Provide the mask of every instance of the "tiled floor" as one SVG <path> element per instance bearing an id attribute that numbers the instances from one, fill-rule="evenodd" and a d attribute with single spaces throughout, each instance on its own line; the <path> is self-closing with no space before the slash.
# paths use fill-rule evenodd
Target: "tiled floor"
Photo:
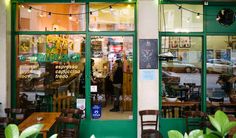
<path id="1" fill-rule="evenodd" d="M 111 112 L 108 110 L 112 109 L 113 105 L 110 104 L 105 107 L 103 107 L 102 112 L 102 118 L 101 116 L 100 120 L 123 120 L 132 119 L 132 112 L 130 111 L 122 111 L 122 109 L 121 107 L 121 111 L 117 112 Z"/>

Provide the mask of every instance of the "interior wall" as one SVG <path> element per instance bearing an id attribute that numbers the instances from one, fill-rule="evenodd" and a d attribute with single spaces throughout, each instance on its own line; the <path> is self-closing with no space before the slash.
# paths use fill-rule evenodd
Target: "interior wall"
<path id="1" fill-rule="evenodd" d="M 0 94 L 0 102 L 2 103 L 0 106 L 0 116 L 5 116 L 4 109 L 5 107 L 9 107 L 10 103 L 10 74 L 10 32 L 10 0 L 1 0 L 0 3 L 0 61 L 1 65 L 0 70 Z"/>
<path id="2" fill-rule="evenodd" d="M 139 111 L 145 109 L 158 109 L 159 107 L 159 80 L 158 69 L 149 69 L 151 70 L 143 69 L 139 69 L 139 64 L 138 66 L 138 106 L 137 110 Z M 138 41 L 137 39 L 138 45 L 137 44 L 138 49 L 138 58 L 139 56 L 139 39 L 158 39 L 158 0 L 139 0 L 138 3 Z M 148 79 L 144 79 L 142 76 L 145 71 L 151 71 L 154 75 L 154 79 L 150 80 Z M 138 128 L 137 126 L 138 137 L 140 137 L 140 128 L 141 130 L 140 123 L 140 117 L 137 113 L 138 117 Z"/>

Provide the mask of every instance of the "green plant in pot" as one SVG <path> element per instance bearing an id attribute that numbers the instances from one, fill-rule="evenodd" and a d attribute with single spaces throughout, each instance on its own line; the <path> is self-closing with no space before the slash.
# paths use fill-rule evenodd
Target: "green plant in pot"
<path id="1" fill-rule="evenodd" d="M 36 124 L 29 127 L 22 131 L 20 135 L 20 133 L 17 125 L 13 124 L 9 124 L 5 129 L 5 137 L 8 138 L 37 138 L 38 134 L 39 136 L 40 131 L 43 127 L 43 124 Z M 51 138 L 57 138 L 57 134 L 55 134 L 50 137 Z"/>
<path id="2" fill-rule="evenodd" d="M 198 129 L 192 130 L 189 134 L 185 133 L 183 136 L 179 131 L 175 130 L 172 130 L 168 131 L 168 137 L 171 138 L 226 138 L 228 134 L 230 129 L 234 127 L 236 127 L 236 121 L 232 121 L 230 122 L 226 114 L 223 112 L 219 110 L 215 113 L 214 117 L 210 115 L 208 116 L 210 121 L 212 125 L 215 129 L 216 130 L 212 130 L 208 128 L 206 128 L 206 132 L 204 135 L 203 130 Z M 233 138 L 236 138 L 236 134 L 234 134 Z"/>
<path id="3" fill-rule="evenodd" d="M 167 85 L 166 88 L 167 95 L 166 96 L 166 100 L 170 102 L 175 102 L 177 99 L 177 95 L 176 91 L 172 90 L 174 89 L 172 88 L 176 86 L 172 85 Z"/>

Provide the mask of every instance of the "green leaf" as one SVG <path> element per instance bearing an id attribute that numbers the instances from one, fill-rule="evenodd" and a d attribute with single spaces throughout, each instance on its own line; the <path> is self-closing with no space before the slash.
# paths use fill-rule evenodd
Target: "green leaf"
<path id="1" fill-rule="evenodd" d="M 168 132 L 168 137 L 171 138 L 183 138 L 182 132 L 181 134 L 179 131 L 175 130 L 171 130 L 169 131 Z"/>
<path id="2" fill-rule="evenodd" d="M 13 124 L 9 124 L 5 129 L 5 137 L 8 138 L 19 138 L 19 131 L 17 125 Z"/>
<path id="3" fill-rule="evenodd" d="M 211 128 L 206 128 L 206 134 L 210 134 L 213 130 L 209 129 Z"/>
<path id="4" fill-rule="evenodd" d="M 220 137 L 219 137 L 211 133 L 210 134 L 206 134 L 205 133 L 204 138 L 222 138 Z"/>
<path id="5" fill-rule="evenodd" d="M 230 129 L 236 126 L 236 122 L 234 121 L 235 122 L 230 122 L 224 125 L 226 126 L 223 128 L 223 134 L 226 135 L 229 131 Z"/>
<path id="6" fill-rule="evenodd" d="M 236 138 L 236 132 L 233 136 L 233 138 Z"/>
<path id="7" fill-rule="evenodd" d="M 50 137 L 51 138 L 57 138 L 58 134 L 55 134 Z"/>
<path id="8" fill-rule="evenodd" d="M 215 118 L 221 127 L 221 131 L 220 131 L 223 135 L 224 128 L 229 122 L 229 120 L 227 116 L 223 111 L 217 110 L 215 114 Z"/>
<path id="9" fill-rule="evenodd" d="M 209 115 L 209 119 L 211 123 L 216 129 L 218 132 L 221 132 L 221 127 L 219 123 L 216 119 Z"/>
<path id="10" fill-rule="evenodd" d="M 192 130 L 189 134 L 189 138 L 201 138 L 199 137 L 203 136 L 203 131 L 198 129 L 194 130 Z"/>
<path id="11" fill-rule="evenodd" d="M 19 138 L 33 137 L 37 136 L 41 129 L 42 129 L 43 125 L 44 124 L 36 124 L 34 125 L 33 125 L 25 129 L 21 134 Z"/>

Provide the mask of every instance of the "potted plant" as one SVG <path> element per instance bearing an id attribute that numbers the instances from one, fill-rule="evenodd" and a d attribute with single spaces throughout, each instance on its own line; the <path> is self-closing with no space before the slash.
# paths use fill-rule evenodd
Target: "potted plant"
<path id="1" fill-rule="evenodd" d="M 166 95 L 166 100 L 170 102 L 175 102 L 177 99 L 177 95 L 176 91 L 174 91 L 172 87 L 175 87 L 172 85 L 166 85 L 166 93 L 165 97 Z"/>
<path id="2" fill-rule="evenodd" d="M 38 134 L 39 134 L 41 129 L 42 129 L 43 125 L 44 124 L 36 124 L 29 127 L 24 130 L 23 130 L 21 134 L 19 132 L 18 126 L 14 124 L 9 124 L 5 129 L 5 137 L 8 138 L 37 138 Z M 57 134 L 55 134 L 50 137 L 51 138 L 57 138 Z"/>
<path id="3" fill-rule="evenodd" d="M 185 133 L 183 137 L 183 134 L 176 130 L 172 130 L 168 131 L 168 137 L 171 138 L 225 138 L 228 134 L 230 129 L 234 127 L 236 127 L 236 121 L 232 121 L 230 122 L 226 114 L 223 112 L 219 110 L 215 113 L 214 117 L 210 115 L 208 116 L 210 121 L 212 125 L 215 129 L 216 130 L 212 130 L 208 128 L 206 128 L 206 132 L 204 135 L 203 130 L 198 129 L 192 130 L 189 134 Z M 234 138 L 236 138 L 236 132 L 233 137 Z"/>

